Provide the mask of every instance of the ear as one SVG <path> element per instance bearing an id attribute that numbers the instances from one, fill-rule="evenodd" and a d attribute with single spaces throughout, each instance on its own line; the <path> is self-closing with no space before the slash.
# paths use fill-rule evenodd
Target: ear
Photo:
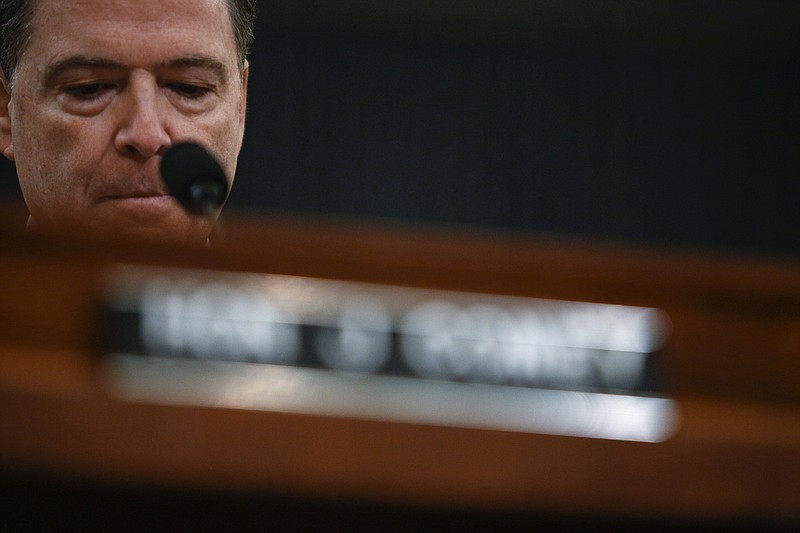
<path id="1" fill-rule="evenodd" d="M 11 92 L 4 72 L 0 71 L 0 151 L 9 159 L 14 161 L 14 154 L 12 138 L 11 111 Z"/>
<path id="2" fill-rule="evenodd" d="M 246 59 L 242 73 L 241 88 L 239 115 L 239 120 L 240 132 L 239 147 L 241 148 L 244 133 L 245 125 L 247 102 L 247 92 L 249 73 L 249 63 Z"/>

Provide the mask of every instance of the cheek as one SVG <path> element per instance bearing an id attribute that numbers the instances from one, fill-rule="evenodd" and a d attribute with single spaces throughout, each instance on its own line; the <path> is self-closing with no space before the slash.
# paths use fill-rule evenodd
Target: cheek
<path id="1" fill-rule="evenodd" d="M 58 202 L 58 198 L 43 198 L 49 195 L 60 194 L 69 195 L 70 190 L 82 191 L 85 184 L 80 176 L 88 176 L 98 159 L 92 154 L 97 154 L 97 128 L 87 127 L 74 119 L 55 119 L 46 113 L 28 112 L 24 120 L 18 121 L 21 127 L 15 131 L 15 157 L 21 186 L 28 191 L 29 195 L 36 195 L 48 203 Z"/>
<path id="2" fill-rule="evenodd" d="M 225 120 L 220 121 L 217 125 L 208 132 L 208 139 L 204 140 L 220 160 L 231 182 L 235 172 L 240 146 L 241 128 L 238 120 L 232 120 L 228 114 Z"/>

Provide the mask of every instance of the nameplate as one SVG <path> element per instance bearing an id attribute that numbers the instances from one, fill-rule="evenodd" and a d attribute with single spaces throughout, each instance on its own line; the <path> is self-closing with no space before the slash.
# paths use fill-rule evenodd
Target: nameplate
<path id="1" fill-rule="evenodd" d="M 651 308 L 422 289 L 292 276 L 129 266 L 119 266 L 110 272 L 102 300 L 102 335 L 108 381 L 114 394 L 136 401 L 274 411 L 460 427 L 652 442 L 664 440 L 676 429 L 676 405 L 664 395 L 658 360 L 669 329 L 668 317 L 658 309 Z"/>
<path id="2" fill-rule="evenodd" d="M 359 373 L 527 387 L 616 392 L 662 392 L 663 385 L 659 370 L 659 353 L 668 332 L 668 318 L 659 310 L 650 308 L 419 289 L 279 275 L 126 267 L 112 272 L 104 299 L 104 349 L 109 352 L 213 361 L 233 361 L 318 368 Z"/>

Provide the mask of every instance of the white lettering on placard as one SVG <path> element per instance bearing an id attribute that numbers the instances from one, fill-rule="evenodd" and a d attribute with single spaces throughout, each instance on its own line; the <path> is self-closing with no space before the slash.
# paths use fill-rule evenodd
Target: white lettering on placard
<path id="1" fill-rule="evenodd" d="M 650 347 L 649 331 L 652 327 L 646 310 L 594 305 L 590 307 L 579 304 L 535 310 L 531 308 L 514 311 L 484 304 L 463 308 L 446 301 L 431 301 L 412 309 L 400 325 L 402 355 L 409 366 L 422 377 L 526 385 L 580 384 L 594 381 L 603 386 L 626 388 L 638 386 L 644 375 L 646 352 L 637 351 Z"/>
<path id="2" fill-rule="evenodd" d="M 390 314 L 379 300 L 366 296 L 355 296 L 344 303 L 339 313 L 338 321 L 335 327 L 320 330 L 315 337 L 315 348 L 320 358 L 328 367 L 339 370 L 369 373 L 379 370 L 386 362 L 390 356 L 390 348 L 392 324 Z"/>
<path id="3" fill-rule="evenodd" d="M 278 310 L 265 293 L 255 295 L 240 287 L 218 283 L 203 284 L 164 278 L 154 278 L 148 282 L 142 293 L 140 302 L 142 339 L 147 352 L 155 354 L 186 354 L 203 359 L 240 360 L 275 363 L 290 362 L 298 356 L 300 341 L 299 328 L 295 319 Z"/>
<path id="4" fill-rule="evenodd" d="M 357 373 L 401 372 L 425 378 L 538 387 L 639 390 L 648 380 L 648 357 L 664 343 L 669 319 L 660 311 L 652 308 L 415 289 L 286 276 L 132 268 L 113 278 L 114 309 L 140 316 L 140 339 L 146 355 L 182 356 L 212 361 L 250 361 L 262 363 L 310 365 Z"/>

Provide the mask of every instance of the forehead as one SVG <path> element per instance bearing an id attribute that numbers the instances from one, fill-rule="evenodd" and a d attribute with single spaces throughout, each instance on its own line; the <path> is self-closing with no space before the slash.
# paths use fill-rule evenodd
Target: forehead
<path id="1" fill-rule="evenodd" d="M 30 40 L 22 56 L 22 62 L 28 54 L 39 64 L 76 54 L 110 56 L 115 59 L 133 63 L 138 61 L 162 60 L 169 56 L 202 54 L 235 60 L 236 44 L 227 0 L 35 0 Z"/>

